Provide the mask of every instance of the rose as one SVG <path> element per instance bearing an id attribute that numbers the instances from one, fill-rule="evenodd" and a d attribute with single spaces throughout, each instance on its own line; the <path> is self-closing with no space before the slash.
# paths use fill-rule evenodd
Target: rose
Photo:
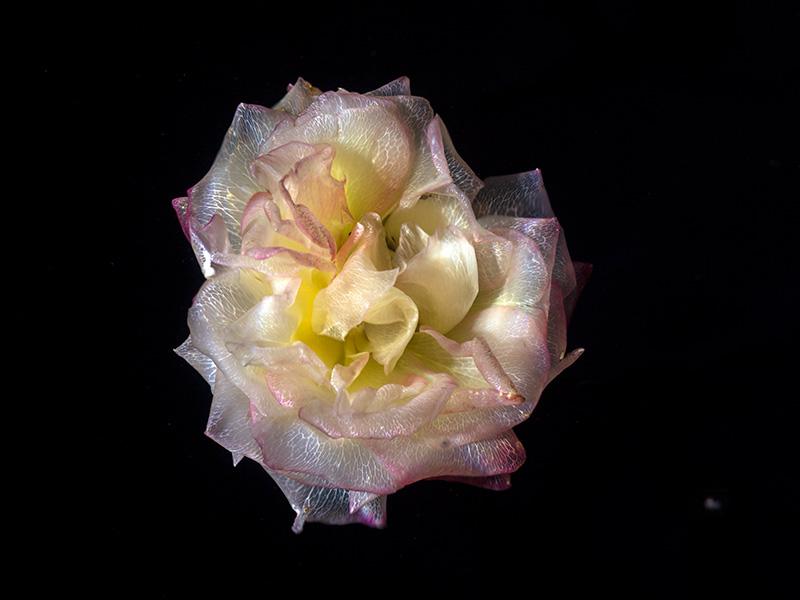
<path id="1" fill-rule="evenodd" d="M 206 434 L 233 453 L 234 465 L 244 456 L 260 462 L 284 492 L 297 515 L 293 529 L 300 532 L 305 522 L 385 524 L 386 495 L 423 478 L 448 478 L 499 490 L 509 486 L 509 475 L 525 461 L 524 449 L 511 428 L 529 417 L 545 385 L 580 355 L 581 349 L 566 354 L 566 322 L 578 293 L 576 273 L 537 171 L 481 181 L 458 156 L 443 125 L 426 100 L 411 95 L 405 77 L 363 96 L 343 91 L 322 93 L 301 79 L 273 109 L 241 104 L 209 174 L 173 205 L 207 279 L 189 311 L 190 338 L 176 351 L 203 375 L 215 392 Z"/>

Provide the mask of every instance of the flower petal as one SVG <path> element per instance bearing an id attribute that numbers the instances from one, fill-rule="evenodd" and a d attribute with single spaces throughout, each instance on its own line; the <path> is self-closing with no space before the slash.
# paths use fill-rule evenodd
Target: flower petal
<path id="1" fill-rule="evenodd" d="M 478 268 L 474 248 L 459 229 L 451 227 L 430 237 L 424 250 L 409 260 L 404 270 L 398 275 L 396 286 L 413 300 L 419 310 L 419 322 L 421 326 L 430 327 L 441 332 L 447 332 L 466 315 L 477 295 L 479 287 Z"/>
<path id="2" fill-rule="evenodd" d="M 413 161 L 413 133 L 403 121 L 401 113 L 391 99 L 376 97 L 368 97 L 348 93 L 328 92 L 319 96 L 309 108 L 293 122 L 288 121 L 277 127 L 271 138 L 271 145 L 276 146 L 291 142 L 332 145 L 336 151 L 332 173 L 337 179 L 344 180 L 349 209 L 356 220 L 369 211 L 383 214 L 397 203 L 409 176 Z"/>
<path id="3" fill-rule="evenodd" d="M 286 112 L 294 116 L 297 116 L 309 107 L 321 92 L 321 91 L 302 78 L 298 78 L 295 84 L 289 84 L 287 93 L 272 109 Z"/>
<path id="4" fill-rule="evenodd" d="M 217 369 L 212 360 L 193 346 L 191 335 L 179 347 L 175 349 L 175 353 L 186 361 L 200 373 L 209 385 L 213 388 L 215 381 Z"/>
<path id="5" fill-rule="evenodd" d="M 251 424 L 249 416 L 249 400 L 243 392 L 220 373 L 214 387 L 214 395 L 206 429 L 206 435 L 220 445 L 232 453 L 235 466 L 245 456 L 257 461 L 261 461 L 261 449 L 255 441 L 250 428 Z"/>
<path id="6" fill-rule="evenodd" d="M 533 171 L 511 175 L 491 177 L 484 180 L 484 186 L 473 200 L 473 207 L 476 217 L 480 218 L 489 215 L 495 215 L 521 217 L 549 218 L 554 216 L 542 179 L 540 169 Z"/>
<path id="7" fill-rule="evenodd" d="M 321 402 L 307 405 L 300 409 L 299 417 L 320 429 L 332 438 L 378 438 L 387 439 L 410 435 L 435 418 L 444 406 L 456 385 L 448 377 L 438 376 L 421 391 L 417 388 L 390 384 L 376 390 L 369 388 L 359 391 L 360 396 L 369 395 L 369 399 L 361 402 L 371 408 L 373 403 L 380 407 L 374 410 L 358 411 L 337 410 L 333 404 Z M 376 400 L 375 396 L 383 393 L 385 397 Z"/>
<path id="8" fill-rule="evenodd" d="M 466 195 L 469 200 L 473 200 L 484 185 L 480 179 L 460 156 L 457 152 L 447 129 L 441 119 L 439 123 L 444 150 L 450 174 L 455 185 Z"/>
<path id="9" fill-rule="evenodd" d="M 289 118 L 285 113 L 254 105 L 241 104 L 237 109 L 235 116 L 212 167 L 206 176 L 189 191 L 189 201 L 190 223 L 193 228 L 200 228 L 209 222 L 213 216 L 220 213 L 226 226 L 233 251 L 240 249 L 240 220 L 242 212 L 253 194 L 260 190 L 250 171 L 250 165 L 261 152 L 267 139 L 277 124 Z"/>
<path id="10" fill-rule="evenodd" d="M 323 146 L 319 151 L 299 161 L 283 180 L 283 185 L 290 195 L 294 203 L 307 207 L 323 226 L 327 228 L 339 247 L 354 224 L 354 220 L 347 206 L 344 185 L 330 175 L 334 154 L 333 147 Z"/>
<path id="11" fill-rule="evenodd" d="M 410 85 L 410 78 L 403 76 L 388 83 L 372 91 L 364 94 L 368 96 L 394 96 L 403 95 L 407 96 L 411 94 Z"/>
<path id="12" fill-rule="evenodd" d="M 350 330 L 361 323 L 372 305 L 382 298 L 393 286 L 397 277 L 398 268 L 387 268 L 390 261 L 379 218 L 375 213 L 369 213 L 357 229 L 358 240 L 354 249 L 346 243 L 340 251 L 351 251 L 341 271 L 326 288 L 322 289 L 315 297 L 311 321 L 315 333 L 331 337 L 338 340 L 344 340 Z"/>
<path id="13" fill-rule="evenodd" d="M 364 332 L 369 342 L 371 355 L 374 360 L 383 365 L 387 374 L 392 371 L 414 333 L 418 323 L 418 308 L 409 297 L 397 288 L 392 287 L 381 298 L 371 305 L 364 317 Z"/>
<path id="14" fill-rule="evenodd" d="M 362 492 L 355 492 L 344 489 L 307 485 L 275 471 L 267 471 L 282 490 L 297 516 L 292 527 L 293 533 L 301 533 L 306 522 L 318 522 L 330 524 L 338 524 L 360 523 L 377 528 L 383 528 L 386 523 L 386 497 Z"/>
<path id="15" fill-rule="evenodd" d="M 511 430 L 496 437 L 457 446 L 446 440 L 427 440 L 422 431 L 410 436 L 390 439 L 335 439 L 291 415 L 275 418 L 265 417 L 251 407 L 252 428 L 256 439 L 262 449 L 263 463 L 270 470 L 276 469 L 298 481 L 317 482 L 324 479 L 327 486 L 380 494 L 389 494 L 413 482 L 434 477 L 453 476 L 482 477 L 514 472 L 525 460 L 524 448 Z"/>

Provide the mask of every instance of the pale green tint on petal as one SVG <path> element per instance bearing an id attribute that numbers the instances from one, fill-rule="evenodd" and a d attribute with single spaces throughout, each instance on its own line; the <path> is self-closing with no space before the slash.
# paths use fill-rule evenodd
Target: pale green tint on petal
<path id="1" fill-rule="evenodd" d="M 428 243 L 424 250 L 409 260 L 404 271 L 397 277 L 397 287 L 413 299 L 419 310 L 419 322 L 421 326 L 426 326 L 445 333 L 462 320 L 469 310 L 478 293 L 479 283 L 477 262 L 473 246 L 458 229 L 449 228 L 444 231 L 429 238 Z"/>
<path id="2" fill-rule="evenodd" d="M 404 371 L 422 373 L 432 373 L 439 372 L 449 374 L 458 382 L 461 387 L 481 389 L 490 387 L 488 383 L 478 369 L 473 358 L 469 356 L 455 356 L 443 348 L 429 333 L 417 332 L 412 337 L 401 359 L 398 363 L 398 368 Z"/>
<path id="3" fill-rule="evenodd" d="M 398 253 L 403 254 L 400 249 L 403 225 L 422 228 L 429 236 L 448 227 L 457 227 L 471 240 L 475 253 L 478 266 L 479 288 L 485 290 L 497 288 L 505 279 L 513 246 L 511 242 L 490 232 L 475 219 L 469 200 L 461 191 L 450 186 L 440 192 L 427 194 L 410 207 L 396 209 L 385 222 L 387 240 L 392 247 L 398 248 Z"/>
<path id="4" fill-rule="evenodd" d="M 509 229 L 495 230 L 514 245 L 504 284 L 494 289 L 482 290 L 475 300 L 472 310 L 475 311 L 492 306 L 505 306 L 516 307 L 529 312 L 542 307 L 546 312 L 550 288 L 550 276 L 549 265 L 552 259 L 543 256 L 536 243 L 525 235 Z"/>
<path id="5" fill-rule="evenodd" d="M 418 310 L 412 299 L 398 289 L 393 287 L 382 297 L 372 305 L 364 317 L 364 332 L 370 344 L 370 349 L 374 360 L 383 365 L 387 374 L 392 370 L 402 354 L 415 331 L 418 321 Z"/>

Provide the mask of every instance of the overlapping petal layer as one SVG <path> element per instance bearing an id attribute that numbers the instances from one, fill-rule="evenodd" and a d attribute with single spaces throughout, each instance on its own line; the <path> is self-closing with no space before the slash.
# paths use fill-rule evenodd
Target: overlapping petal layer
<path id="1" fill-rule="evenodd" d="M 502 490 L 526 456 L 512 429 L 530 415 L 545 385 L 581 354 L 566 352 L 566 324 L 589 269 L 573 263 L 537 171 L 481 181 L 455 151 L 449 134 L 426 100 L 412 96 L 407 78 L 401 78 L 363 96 L 341 90 L 323 93 L 300 78 L 273 109 L 241 104 L 210 173 L 184 197 L 172 202 L 207 278 L 189 311 L 190 338 L 176 351 L 201 373 L 215 392 L 206 434 L 232 453 L 235 463 L 245 456 L 260 463 L 279 485 L 297 514 L 293 529 L 300 532 L 305 522 L 386 524 L 386 495 L 420 479 L 441 478 Z"/>

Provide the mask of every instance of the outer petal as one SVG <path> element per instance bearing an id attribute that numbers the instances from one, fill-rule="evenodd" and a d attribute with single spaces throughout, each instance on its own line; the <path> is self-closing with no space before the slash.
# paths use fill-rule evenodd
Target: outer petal
<path id="1" fill-rule="evenodd" d="M 238 464 L 242 457 L 246 456 L 257 461 L 261 461 L 261 451 L 252 434 L 250 426 L 248 398 L 220 372 L 214 387 L 214 396 L 206 430 L 206 435 L 232 453 L 234 465 Z"/>
<path id="2" fill-rule="evenodd" d="M 200 352 L 193 346 L 191 336 L 189 336 L 175 351 L 179 356 L 185 360 L 201 374 L 206 381 L 213 389 L 215 382 L 217 369 L 212 360 L 204 354 Z"/>
<path id="3" fill-rule="evenodd" d="M 344 489 L 307 485 L 274 471 L 267 471 L 279 486 L 297 515 L 292 528 L 295 533 L 301 533 L 306 522 L 320 522 L 330 524 L 338 524 L 360 523 L 377 528 L 383 528 L 386 523 L 386 496 L 349 491 Z"/>
<path id="4" fill-rule="evenodd" d="M 372 91 L 364 94 L 368 96 L 395 96 L 402 95 L 407 96 L 411 94 L 410 85 L 410 81 L 408 77 L 403 76 L 388 83 Z"/>
<path id="5" fill-rule="evenodd" d="M 298 481 L 317 482 L 324 479 L 328 486 L 373 493 L 381 495 L 391 493 L 415 481 L 434 477 L 453 476 L 481 477 L 513 472 L 524 462 L 524 450 L 512 431 L 506 432 L 497 437 L 456 446 L 446 440 L 430 440 L 421 432 L 410 436 L 383 440 L 334 439 L 294 417 L 270 418 L 261 415 L 258 410 L 251 410 L 253 432 L 262 450 L 265 465 L 270 469 L 276 469 Z"/>
<path id="6" fill-rule="evenodd" d="M 453 182 L 470 200 L 474 199 L 484 185 L 480 179 L 460 156 L 457 152 L 454 146 L 451 138 L 443 122 L 440 120 L 439 122 L 443 144 L 448 166 Z"/>
<path id="7" fill-rule="evenodd" d="M 382 438 L 386 439 L 410 435 L 435 418 L 445 405 L 456 384 L 448 377 L 438 376 L 423 391 L 415 387 L 406 387 L 392 384 L 384 386 L 378 390 L 366 389 L 359 391 L 360 395 L 370 395 L 369 399 L 361 401 L 369 408 L 377 404 L 378 410 L 352 411 L 336 407 L 330 403 L 318 403 L 304 407 L 300 410 L 299 417 L 320 429 L 333 438 Z M 382 394 L 387 397 L 375 398 Z"/>
<path id="8" fill-rule="evenodd" d="M 271 139 L 271 145 L 275 146 L 293 141 L 301 141 L 312 144 L 323 143 L 332 145 L 337 152 L 332 166 L 334 176 L 345 181 L 347 200 L 351 212 L 356 219 L 370 211 L 385 215 L 397 204 L 412 204 L 423 194 L 446 185 L 450 179 L 439 126 L 426 100 L 410 96 L 371 97 L 343 92 L 328 92 L 320 96 L 309 108 L 293 122 L 288 122 L 277 128 Z"/>
<path id="9" fill-rule="evenodd" d="M 210 221 L 213 216 L 220 213 L 225 223 L 233 251 L 238 251 L 240 244 L 240 218 L 246 204 L 259 189 L 250 172 L 250 164 L 263 150 L 265 142 L 277 124 L 288 118 L 286 114 L 259 106 L 242 104 L 237 109 L 233 122 L 211 169 L 205 177 L 189 191 L 189 203 L 190 223 L 193 228 L 200 228 Z"/>
<path id="10" fill-rule="evenodd" d="M 321 91 L 302 78 L 298 78 L 295 84 L 289 84 L 287 93 L 272 109 L 283 111 L 292 115 L 297 116 L 309 107 L 321 92 Z"/>
<path id="11" fill-rule="evenodd" d="M 206 281 L 199 291 L 189 312 L 189 326 L 193 344 L 197 350 L 212 359 L 219 370 L 228 380 L 245 393 L 251 400 L 258 399 L 265 403 L 272 401 L 263 382 L 262 374 L 244 367 L 227 343 L 228 328 L 245 315 L 265 297 L 273 294 L 273 284 L 265 275 L 249 270 L 233 270 L 218 275 Z M 239 340 L 234 340 L 241 349 L 247 349 Z"/>
<path id="12" fill-rule="evenodd" d="M 549 200 L 542 181 L 541 172 L 537 169 L 529 172 L 512 175 L 486 178 L 484 185 L 473 201 L 474 214 L 479 218 L 490 215 L 500 215 L 505 216 L 547 218 L 554 216 Z"/>

